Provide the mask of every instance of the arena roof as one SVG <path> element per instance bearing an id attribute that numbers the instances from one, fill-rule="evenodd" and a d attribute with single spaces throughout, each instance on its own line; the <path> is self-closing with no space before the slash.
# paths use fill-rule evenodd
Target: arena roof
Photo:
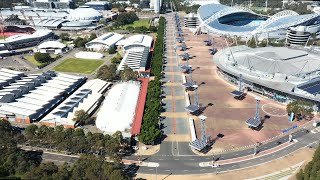
<path id="1" fill-rule="evenodd" d="M 121 34 L 110 32 L 106 34 L 104 34 L 91 41 L 87 43 L 86 44 L 86 48 L 95 48 L 99 49 L 104 48 L 109 48 L 109 47 L 114 45 L 119 41 L 125 37 Z"/>
<path id="2" fill-rule="evenodd" d="M 208 4 L 201 6 L 198 10 L 198 14 L 200 22 L 200 27 L 204 26 L 211 32 L 220 34 L 225 35 L 234 35 L 241 36 L 254 34 L 269 31 L 269 32 L 290 27 L 299 25 L 305 23 L 311 23 L 310 20 L 316 19 L 320 16 L 317 14 L 311 14 L 299 15 L 295 12 L 287 10 L 278 13 L 270 17 L 266 20 L 261 20 L 268 17 L 261 16 L 255 13 L 248 9 L 241 7 L 231 7 L 219 4 Z M 235 23 L 241 20 L 247 21 L 243 18 L 247 16 L 254 16 L 262 22 L 243 24 L 233 25 L 220 22 L 223 17 L 233 18 Z M 252 19 L 246 19 L 249 20 L 255 21 Z M 231 16 L 234 15 L 234 17 Z"/>
<path id="3" fill-rule="evenodd" d="M 96 124 L 97 128 L 108 133 L 113 133 L 117 131 L 124 131 L 127 129 L 131 128 L 132 123 L 134 118 L 136 107 L 139 95 L 140 89 L 140 83 L 136 82 L 123 82 L 114 85 L 110 90 L 103 103 L 97 115 Z"/>
<path id="4" fill-rule="evenodd" d="M 66 45 L 57 41 L 48 41 L 41 43 L 38 47 L 38 49 L 46 49 L 50 48 L 51 50 L 51 48 L 58 49 L 62 49 L 66 47 Z"/>
<path id="5" fill-rule="evenodd" d="M 141 46 L 150 48 L 152 44 L 153 38 L 150 36 L 139 34 L 140 35 L 136 35 L 130 36 L 130 37 L 126 39 L 126 43 L 124 45 L 124 49 L 127 50 L 131 48 L 132 47 Z"/>
<path id="6" fill-rule="evenodd" d="M 51 30 L 39 29 L 37 31 L 32 34 L 23 34 L 11 36 L 7 38 L 4 40 L 0 40 L 0 44 L 2 43 L 15 42 L 21 40 L 33 38 L 38 38 L 43 37 L 48 35 L 53 32 Z"/>
<path id="7" fill-rule="evenodd" d="M 70 15 L 68 17 L 69 19 L 84 20 L 91 20 L 99 18 L 103 17 L 102 16 L 102 14 L 96 10 L 92 8 L 87 8 L 88 7 L 84 8 L 78 8 L 74 10 L 70 11 Z"/>
<path id="8" fill-rule="evenodd" d="M 275 47 L 251 48 L 244 46 L 239 46 L 237 47 L 233 47 L 219 51 L 215 56 L 214 59 L 219 69 L 226 73 L 238 77 L 241 73 L 244 80 L 249 86 L 253 83 L 257 84 L 279 91 L 290 94 L 294 94 L 296 96 L 320 102 L 320 97 L 318 93 L 316 97 L 307 91 L 299 90 L 299 86 L 311 80 L 319 77 L 320 69 L 320 64 L 318 60 L 320 55 L 312 52 L 284 47 Z M 232 59 L 231 50 L 234 58 Z"/>

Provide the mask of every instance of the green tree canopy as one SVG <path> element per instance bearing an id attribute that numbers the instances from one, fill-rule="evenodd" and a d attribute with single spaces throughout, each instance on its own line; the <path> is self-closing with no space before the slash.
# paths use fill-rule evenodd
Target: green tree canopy
<path id="1" fill-rule="evenodd" d="M 287 109 L 288 114 L 293 113 L 295 114 L 296 118 L 300 119 L 303 118 L 307 118 L 311 116 L 312 116 L 313 108 L 313 104 L 310 102 L 303 100 L 298 100 L 291 102 L 288 104 L 286 109 Z"/>
<path id="2" fill-rule="evenodd" d="M 136 80 L 138 77 L 138 72 L 131 69 L 130 67 L 126 66 L 120 73 L 121 80 L 125 81 Z"/>
<path id="3" fill-rule="evenodd" d="M 65 41 L 69 41 L 70 39 L 70 35 L 67 33 L 61 33 L 59 36 L 60 39 Z"/>
<path id="4" fill-rule="evenodd" d="M 52 61 L 53 59 L 50 55 L 49 53 L 44 53 L 36 52 L 34 56 L 35 60 L 42 63 L 48 63 Z"/>
<path id="5" fill-rule="evenodd" d="M 75 122 L 80 124 L 81 125 L 87 124 L 90 123 L 91 119 L 89 115 L 86 111 L 82 110 L 78 110 L 75 112 L 75 116 L 72 120 Z"/>
<path id="6" fill-rule="evenodd" d="M 97 78 L 104 80 L 111 81 L 111 80 L 115 80 L 116 78 L 116 69 L 117 71 L 116 65 L 112 64 L 108 65 L 104 65 L 101 67 L 99 69 L 97 73 Z"/>

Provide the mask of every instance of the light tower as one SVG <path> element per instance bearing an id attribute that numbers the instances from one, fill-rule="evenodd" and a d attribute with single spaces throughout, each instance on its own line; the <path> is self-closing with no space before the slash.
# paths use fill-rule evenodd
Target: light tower
<path id="1" fill-rule="evenodd" d="M 259 114 L 260 106 L 260 98 L 258 97 L 256 97 L 256 108 L 255 115 L 254 119 L 257 121 L 261 121 L 260 112 Z"/>
<path id="2" fill-rule="evenodd" d="M 201 122 L 201 133 L 202 131 L 201 141 L 206 143 L 207 141 L 206 126 L 205 121 L 207 117 L 203 115 L 200 115 L 199 118 Z"/>

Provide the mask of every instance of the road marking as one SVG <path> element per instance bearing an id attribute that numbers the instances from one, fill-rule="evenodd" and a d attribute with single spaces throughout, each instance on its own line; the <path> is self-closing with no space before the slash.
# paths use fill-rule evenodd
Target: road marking
<path id="1" fill-rule="evenodd" d="M 169 170 L 163 170 L 166 171 L 171 171 Z"/>
<path id="2" fill-rule="evenodd" d="M 202 169 L 199 171 L 204 171 L 206 169 Z"/>
<path id="3" fill-rule="evenodd" d="M 183 170 L 185 172 L 190 170 Z"/>
<path id="4" fill-rule="evenodd" d="M 151 171 L 152 170 L 154 169 L 147 169 Z"/>
<path id="5" fill-rule="evenodd" d="M 195 159 L 191 159 L 189 160 L 193 160 Z"/>
<path id="6" fill-rule="evenodd" d="M 164 160 L 162 159 L 157 159 L 160 160 Z"/>
<path id="7" fill-rule="evenodd" d="M 178 161 L 180 159 L 173 159 Z"/>
<path id="8" fill-rule="evenodd" d="M 209 158 L 204 158 L 207 159 L 211 159 Z"/>
<path id="9" fill-rule="evenodd" d="M 232 165 L 232 167 L 236 167 L 236 165 Z"/>
<path id="10" fill-rule="evenodd" d="M 263 159 L 264 158 L 259 159 L 262 161 Z"/>

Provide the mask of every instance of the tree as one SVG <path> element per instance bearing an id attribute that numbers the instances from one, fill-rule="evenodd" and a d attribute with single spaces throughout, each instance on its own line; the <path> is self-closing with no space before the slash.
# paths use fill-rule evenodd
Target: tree
<path id="1" fill-rule="evenodd" d="M 112 64 L 108 65 L 104 65 L 101 67 L 99 69 L 97 73 L 97 78 L 104 80 L 110 81 L 111 80 L 115 80 L 116 78 L 116 69 L 117 71 L 116 65 Z"/>
<path id="2" fill-rule="evenodd" d="M 38 126 L 34 124 L 32 124 L 28 126 L 25 128 L 25 134 L 28 139 L 33 139 L 35 135 L 37 130 L 38 130 Z"/>
<path id="3" fill-rule="evenodd" d="M 138 16 L 133 12 L 126 12 L 124 13 L 120 13 L 117 18 L 114 22 L 114 26 L 118 27 L 123 26 L 127 24 L 131 24 L 135 21 L 139 20 Z"/>
<path id="4" fill-rule="evenodd" d="M 137 71 L 133 71 L 130 67 L 126 66 L 125 66 L 123 70 L 120 73 L 121 80 L 125 81 L 136 80 L 138 77 L 138 73 Z"/>
<path id="5" fill-rule="evenodd" d="M 111 54 L 115 54 L 116 52 L 115 46 L 110 46 L 108 49 L 108 53 Z"/>
<path id="6" fill-rule="evenodd" d="M 44 53 L 36 52 L 34 56 L 35 60 L 41 63 L 50 63 L 53 59 L 53 57 L 52 59 L 49 53 Z"/>
<path id="7" fill-rule="evenodd" d="M 127 26 L 126 29 L 127 31 L 132 32 L 136 29 L 132 26 Z"/>
<path id="8" fill-rule="evenodd" d="M 97 35 L 95 33 L 91 33 L 89 38 L 88 41 L 88 42 L 93 40 L 97 38 Z"/>
<path id="9" fill-rule="evenodd" d="M 73 43 L 76 45 L 74 46 L 78 48 L 85 47 L 85 45 L 88 41 L 89 40 L 79 37 L 77 37 L 74 41 Z"/>
<path id="10" fill-rule="evenodd" d="M 61 33 L 59 36 L 60 39 L 64 41 L 69 41 L 70 39 L 70 35 L 67 33 Z"/>
<path id="11" fill-rule="evenodd" d="M 73 121 L 82 125 L 90 123 L 91 119 L 88 113 L 83 110 L 79 110 L 75 112 L 75 117 L 72 119 Z"/>
<path id="12" fill-rule="evenodd" d="M 291 102 L 288 104 L 286 109 L 287 109 L 288 114 L 294 113 L 297 119 L 299 119 L 308 118 L 312 116 L 313 108 L 313 104 L 311 102 L 303 100 L 297 100 L 292 102 Z"/>

